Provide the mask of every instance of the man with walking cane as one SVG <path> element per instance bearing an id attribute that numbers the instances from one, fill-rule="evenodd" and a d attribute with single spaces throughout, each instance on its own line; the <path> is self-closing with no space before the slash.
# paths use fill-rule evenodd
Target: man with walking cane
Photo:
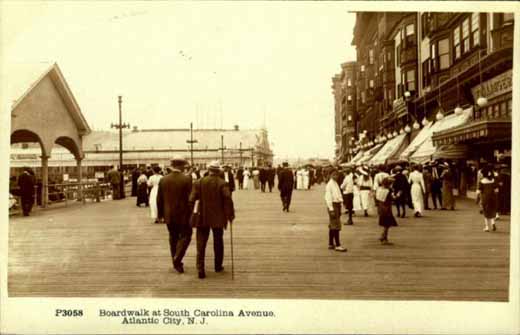
<path id="1" fill-rule="evenodd" d="M 205 268 L 205 251 L 210 231 L 211 230 L 213 234 L 214 252 L 214 268 L 217 273 L 224 271 L 223 263 L 224 251 L 223 231 L 227 228 L 228 222 L 231 224 L 234 219 L 234 208 L 229 185 L 220 177 L 221 173 L 219 161 L 215 161 L 209 164 L 209 174 L 195 183 L 190 196 L 190 204 L 194 205 L 198 199 L 199 203 L 200 218 L 195 226 L 196 230 L 197 250 L 196 262 L 198 272 L 198 276 L 201 280 L 206 277 Z"/>

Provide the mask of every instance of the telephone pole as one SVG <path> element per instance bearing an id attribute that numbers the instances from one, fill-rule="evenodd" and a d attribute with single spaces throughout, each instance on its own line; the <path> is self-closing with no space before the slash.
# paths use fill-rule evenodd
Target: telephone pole
<path id="1" fill-rule="evenodd" d="M 191 164 L 192 168 L 194 166 L 193 149 L 193 144 L 199 142 L 195 139 L 193 139 L 193 124 L 191 121 L 190 126 L 190 140 L 185 141 L 190 144 L 190 152 Z"/>

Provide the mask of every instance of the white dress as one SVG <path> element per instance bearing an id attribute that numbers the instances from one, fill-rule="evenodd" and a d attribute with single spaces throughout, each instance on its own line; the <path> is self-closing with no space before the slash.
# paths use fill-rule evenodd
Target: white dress
<path id="1" fill-rule="evenodd" d="M 251 175 L 248 169 L 243 172 L 243 189 L 248 189 L 249 182 L 250 176 Z"/>
<path id="2" fill-rule="evenodd" d="M 424 204 L 423 197 L 423 191 L 425 190 L 425 186 L 423 176 L 421 172 L 417 171 L 413 171 L 409 177 L 409 182 L 411 185 L 411 195 L 413 207 L 415 212 L 422 213 Z"/>
<path id="3" fill-rule="evenodd" d="M 309 183 L 309 171 L 307 170 L 303 170 L 302 175 L 303 173 L 303 189 L 308 189 Z"/>
<path id="4" fill-rule="evenodd" d="M 158 174 L 154 174 L 149 178 L 148 182 L 148 186 L 152 188 L 150 192 L 149 203 L 151 215 L 152 220 L 153 219 L 157 219 L 158 215 L 157 203 L 157 199 L 158 189 L 159 183 L 162 177 L 162 175 Z"/>
<path id="5" fill-rule="evenodd" d="M 360 190 L 360 194 L 361 206 L 363 210 L 367 210 L 371 207 L 374 207 L 372 206 L 371 195 L 371 191 L 373 187 L 373 184 L 372 179 L 370 176 L 366 181 L 362 175 L 358 179 L 358 183 Z"/>
<path id="6" fill-rule="evenodd" d="M 303 169 L 302 171 L 301 169 L 297 171 L 297 189 L 302 190 L 300 189 L 304 189 L 303 180 Z"/>

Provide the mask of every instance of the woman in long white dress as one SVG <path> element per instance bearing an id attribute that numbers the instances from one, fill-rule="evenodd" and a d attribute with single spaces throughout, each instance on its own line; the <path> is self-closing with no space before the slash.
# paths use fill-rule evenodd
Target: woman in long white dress
<path id="1" fill-rule="evenodd" d="M 243 173 L 243 189 L 247 190 L 249 186 L 249 181 L 251 174 L 248 168 L 245 168 L 244 172 Z"/>
<path id="2" fill-rule="evenodd" d="M 148 180 L 148 187 L 151 187 L 150 195 L 149 199 L 150 213 L 151 218 L 154 220 L 154 223 L 158 223 L 158 215 L 157 202 L 157 198 L 159 183 L 162 177 L 160 173 L 160 168 L 157 166 L 153 167 L 154 173 Z"/>
<path id="3" fill-rule="evenodd" d="M 303 174 L 303 183 L 302 188 L 306 190 L 308 189 L 309 183 L 309 170 L 307 169 L 303 169 L 302 176 Z"/>
<path id="4" fill-rule="evenodd" d="M 373 187 L 373 182 L 368 172 L 363 169 L 359 170 L 361 177 L 357 180 L 360 191 L 361 206 L 364 211 L 364 216 L 367 217 L 368 215 L 368 210 L 371 204 L 370 198 L 371 196 L 371 191 Z"/>
<path id="5" fill-rule="evenodd" d="M 414 165 L 408 179 L 411 186 L 411 198 L 415 214 L 414 213 L 415 217 L 419 217 L 423 215 L 422 214 L 424 204 L 423 195 L 425 189 L 425 185 L 423 175 L 420 171 L 420 166 Z"/>
<path id="6" fill-rule="evenodd" d="M 299 190 L 304 189 L 303 180 L 303 169 L 299 168 L 301 169 L 298 169 L 296 174 L 297 178 L 297 189 Z"/>

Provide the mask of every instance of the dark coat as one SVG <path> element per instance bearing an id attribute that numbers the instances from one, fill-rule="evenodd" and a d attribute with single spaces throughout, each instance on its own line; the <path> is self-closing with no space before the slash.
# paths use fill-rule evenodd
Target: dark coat
<path id="1" fill-rule="evenodd" d="M 107 178 L 108 182 L 112 184 L 112 185 L 116 185 L 120 184 L 121 180 L 121 176 L 119 172 L 117 170 L 113 169 L 107 173 Z"/>
<path id="2" fill-rule="evenodd" d="M 192 182 L 191 178 L 178 171 L 174 171 L 160 179 L 158 189 L 157 200 L 158 218 L 164 218 L 167 225 L 168 224 L 189 224 L 189 220 L 191 213 L 191 209 L 189 201 L 189 197 L 192 189 Z"/>
<path id="3" fill-rule="evenodd" d="M 18 179 L 19 193 L 20 196 L 29 198 L 30 197 L 34 197 L 35 191 L 34 186 L 35 188 L 35 177 L 30 174 L 26 172 L 25 172 L 20 175 Z"/>
<path id="4" fill-rule="evenodd" d="M 200 227 L 223 228 L 227 227 L 228 221 L 232 221 L 234 218 L 234 208 L 228 184 L 219 176 L 209 173 L 211 174 L 199 180 L 194 184 L 189 200 L 192 207 L 196 200 L 200 200 L 200 210 L 201 216 L 200 223 Z"/>
<path id="5" fill-rule="evenodd" d="M 265 183 L 267 180 L 267 170 L 265 168 L 261 168 L 259 171 L 259 178 L 261 183 Z"/>
<path id="6" fill-rule="evenodd" d="M 273 185 L 274 183 L 276 172 L 274 168 L 268 168 L 267 173 L 267 180 L 269 184 Z"/>
<path id="7" fill-rule="evenodd" d="M 292 192 L 293 187 L 294 183 L 294 177 L 293 172 L 289 169 L 287 168 L 283 168 L 280 173 L 279 178 L 278 184 L 278 188 L 282 194 Z"/>
<path id="8" fill-rule="evenodd" d="M 240 167 L 237 171 L 237 175 L 236 175 L 238 180 L 241 181 L 243 180 L 243 174 L 244 170 L 241 168 Z"/>
<path id="9" fill-rule="evenodd" d="M 236 189 L 234 176 L 232 172 L 230 170 L 228 173 L 228 177 L 229 181 L 228 183 L 230 191 L 230 192 L 234 192 L 235 188 Z M 223 176 L 224 181 L 225 179 L 225 178 L 224 171 Z"/>

